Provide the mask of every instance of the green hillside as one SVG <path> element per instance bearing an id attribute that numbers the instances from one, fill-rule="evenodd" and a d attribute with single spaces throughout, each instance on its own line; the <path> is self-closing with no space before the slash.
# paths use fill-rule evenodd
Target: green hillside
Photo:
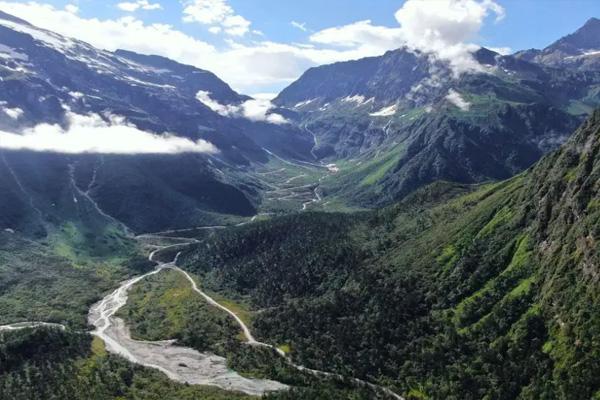
<path id="1" fill-rule="evenodd" d="M 546 157 L 532 169 L 505 182 L 473 188 L 440 183 L 424 188 L 398 205 L 379 211 L 354 215 L 310 214 L 284 217 L 224 231 L 185 254 L 181 264 L 202 277 L 202 281 L 212 289 L 243 298 L 259 311 L 253 324 L 261 337 L 275 344 L 287 343 L 296 362 L 392 385 L 409 398 L 458 399 L 580 399 L 600 396 L 598 321 L 600 302 L 598 297 L 600 202 L 600 113 L 595 113 L 562 149 Z"/>

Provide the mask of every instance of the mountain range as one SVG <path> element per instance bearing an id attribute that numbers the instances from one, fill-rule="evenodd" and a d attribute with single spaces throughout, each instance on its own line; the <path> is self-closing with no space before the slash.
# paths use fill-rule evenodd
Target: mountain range
<path id="1" fill-rule="evenodd" d="M 269 156 L 264 147 L 280 154 L 299 159 L 308 159 L 312 138 L 289 124 L 277 124 L 222 116 L 197 99 L 198 92 L 209 93 L 212 100 L 224 107 L 236 107 L 251 99 L 235 92 L 212 73 L 156 56 L 145 56 L 126 51 L 109 52 L 96 49 L 85 43 L 37 28 L 24 21 L 5 14 L 0 14 L 0 103 L 5 111 L 0 121 L 0 130 L 13 132 L 44 124 L 58 124 L 67 128 L 75 116 L 98 116 L 106 120 L 117 115 L 142 131 L 160 134 L 167 133 L 194 140 L 203 139 L 218 147 L 218 155 L 189 154 L 179 157 L 154 155 L 118 156 L 73 155 L 69 156 L 6 152 L 1 164 L 6 190 L 27 206 L 30 198 L 44 214 L 53 214 L 56 208 L 56 196 L 49 191 L 68 192 L 70 184 L 73 190 L 88 192 L 85 201 L 92 201 L 109 215 L 116 218 L 135 231 L 149 231 L 218 221 L 212 214 L 253 216 L 260 201 L 255 181 L 244 177 L 244 171 L 253 165 L 267 163 Z M 2 207 L 12 214 L 0 216 L 3 225 L 18 229 L 21 220 L 36 219 L 31 207 L 21 213 L 13 207 Z M 69 169 L 74 171 L 75 179 L 73 186 L 69 182 Z M 226 177 L 221 170 L 230 169 Z M 53 182 L 51 190 L 44 185 Z"/>
<path id="2" fill-rule="evenodd" d="M 599 70 L 591 64 L 584 69 L 569 65 L 560 66 L 518 53 L 514 55 L 504 55 L 482 48 L 473 54 L 479 70 L 463 73 L 458 79 L 448 65 L 416 50 L 401 48 L 381 56 L 317 67 L 309 70 L 297 81 L 282 91 L 275 100 L 276 104 L 296 110 L 296 122 L 315 137 L 314 157 L 326 160 L 344 160 L 349 166 L 348 171 L 329 184 L 325 183 L 324 190 L 348 199 L 352 203 L 363 206 L 382 206 L 401 199 L 415 189 L 439 179 L 465 183 L 476 183 L 507 178 L 529 167 L 544 154 L 560 145 L 589 112 L 597 106 L 599 99 L 596 89 L 600 79 Z M 550 54 L 563 43 L 570 43 L 570 53 L 583 54 L 595 45 L 600 46 L 600 36 L 593 33 L 600 29 L 600 21 L 592 18 L 580 30 L 543 50 L 543 54 Z M 351 192 L 347 191 L 348 182 L 353 182 Z"/>
<path id="3" fill-rule="evenodd" d="M 280 93 L 261 115 L 247 116 L 243 105 L 256 100 L 237 93 L 212 73 L 157 56 L 146 56 L 123 50 L 110 52 L 40 29 L 7 14 L 0 14 L 1 45 L 0 56 L 0 101 L 7 114 L 0 121 L 0 130 L 15 132 L 48 123 L 68 127 L 75 115 L 98 116 L 105 121 L 118 117 L 142 131 L 210 142 L 218 149 L 218 154 L 190 154 L 176 158 L 170 155 L 52 156 L 68 188 L 70 170 L 76 175 L 75 190 L 87 192 L 86 201 L 93 201 L 96 207 L 138 233 L 220 222 L 227 215 L 246 217 L 261 212 L 277 212 L 290 206 L 270 205 L 270 191 L 276 193 L 282 188 L 255 175 L 277 159 L 316 171 L 334 163 L 336 172 L 304 184 L 343 207 L 358 208 L 385 206 L 438 179 L 470 184 L 509 178 L 534 164 L 542 155 L 556 148 L 599 102 L 595 88 L 600 82 L 600 70 L 569 65 L 559 66 L 522 53 L 504 56 L 484 48 L 474 53 L 478 68 L 457 76 L 448 63 L 416 50 L 401 48 L 381 56 L 313 68 Z M 36 185 L 45 180 L 47 155 L 5 153 L 2 165 L 4 176 L 15 176 L 21 181 L 4 179 L 5 189 L 23 205 L 34 201 L 43 213 L 53 214 L 55 201 L 44 197 L 45 189 Z M 586 53 L 595 46 L 600 21 L 592 19 L 576 32 L 539 52 L 546 54 L 568 47 L 570 52 Z M 31 207 L 12 207 L 11 215 L 0 217 L 10 227 L 28 226 L 37 218 Z M 284 175 L 284 183 L 298 175 Z"/>
<path id="4" fill-rule="evenodd" d="M 19 399 L 255 399 L 258 394 L 269 400 L 580 399 L 600 399 L 599 333 L 600 225 L 600 110 L 600 20 L 592 18 L 580 29 L 541 50 L 532 49 L 504 55 L 483 47 L 472 53 L 474 63 L 465 72 L 428 53 L 404 47 L 373 57 L 311 68 L 270 102 L 238 93 L 213 73 L 165 58 L 122 50 L 109 52 L 34 26 L 0 11 L 0 141 L 0 212 L 0 397 Z M 60 138 L 83 134 L 85 149 L 68 147 Z M 102 135 L 110 139 L 99 144 L 86 135 Z M 144 140 L 128 142 L 128 133 Z"/>

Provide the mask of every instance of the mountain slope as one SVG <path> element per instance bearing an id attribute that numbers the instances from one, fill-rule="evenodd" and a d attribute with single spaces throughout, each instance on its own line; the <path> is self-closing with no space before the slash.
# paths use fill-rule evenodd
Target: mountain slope
<path id="1" fill-rule="evenodd" d="M 600 256 L 598 242 L 600 215 L 600 113 L 595 113 L 560 150 L 543 158 L 534 168 L 507 181 L 478 188 L 439 183 L 421 189 L 396 206 L 352 218 L 319 214 L 292 216 L 225 231 L 182 256 L 183 265 L 199 274 L 210 288 L 243 297 L 261 310 L 253 324 L 264 339 L 289 345 L 293 359 L 320 369 L 328 369 L 395 385 L 410 399 L 432 398 L 565 399 L 592 398 L 600 393 L 597 359 L 600 349 L 595 337 L 600 321 L 597 317 L 600 306 L 597 296 Z"/>
<path id="2" fill-rule="evenodd" d="M 212 73 L 156 56 L 148 56 L 122 50 L 110 52 L 97 49 L 83 42 L 40 29 L 22 20 L 0 12 L 0 131 L 22 133 L 32 129 L 47 129 L 47 124 L 57 124 L 63 131 L 82 129 L 77 123 L 80 119 L 95 119 L 96 123 L 128 125 L 144 132 L 208 141 L 217 148 L 218 154 L 73 156 L 4 150 L 0 166 L 3 173 L 2 190 L 8 194 L 0 199 L 2 228 L 40 233 L 51 218 L 59 221 L 70 216 L 60 214 L 53 192 L 59 190 L 80 192 L 81 201 L 92 204 L 100 216 L 117 219 L 136 232 L 152 231 L 196 225 L 221 223 L 226 215 L 246 217 L 254 215 L 261 201 L 263 188 L 252 175 L 255 168 L 263 166 L 271 157 L 265 148 L 281 156 L 302 160 L 310 157 L 311 137 L 289 124 L 278 124 L 250 120 L 238 115 L 222 115 L 200 100 L 198 93 L 204 93 L 222 107 L 238 107 L 252 99 L 237 93 Z M 69 183 L 75 174 L 75 184 Z"/>
<path id="3" fill-rule="evenodd" d="M 402 198 L 415 189 L 439 179 L 468 183 L 505 179 L 529 167 L 543 155 L 563 142 L 586 114 L 600 101 L 595 89 L 600 81 L 598 72 L 582 72 L 549 68 L 511 56 L 504 56 L 483 48 L 473 54 L 481 70 L 463 73 L 458 78 L 447 64 L 423 53 L 404 48 L 389 52 L 382 56 L 317 67 L 306 72 L 302 77 L 280 93 L 274 102 L 296 112 L 296 122 L 315 137 L 314 157 L 334 161 L 342 168 L 336 181 L 324 182 L 324 191 L 363 206 L 382 206 Z"/>
<path id="4" fill-rule="evenodd" d="M 598 71 L 600 68 L 600 20 L 596 18 L 591 18 L 579 29 L 575 32 L 560 39 L 542 50 L 533 49 L 517 52 L 515 55 L 519 58 L 547 66 L 558 68 L 569 68 L 584 71 Z"/>
<path id="5" fill-rule="evenodd" d="M 266 160 L 266 155 L 262 149 L 267 143 L 257 143 L 243 132 L 246 127 L 258 124 L 262 130 L 272 130 L 273 137 L 281 134 L 281 129 L 272 124 L 256 123 L 241 118 L 235 119 L 220 115 L 196 97 L 199 91 L 210 93 L 210 98 L 224 106 L 236 106 L 251 98 L 239 94 L 210 72 L 182 64 L 157 56 L 147 56 L 121 50 L 114 53 L 97 49 L 83 42 L 40 29 L 4 13 L 0 15 L 0 30 L 2 37 L 0 52 L 1 100 L 6 107 L 22 109 L 23 114 L 16 119 L 4 118 L 3 123 L 9 126 L 29 125 L 42 122 L 64 123 L 65 105 L 74 113 L 119 114 L 141 129 L 159 133 L 168 132 L 194 139 L 202 138 L 214 143 L 228 160 L 246 165 L 249 161 Z M 300 158 L 303 141 L 290 125 L 288 132 L 291 148 L 296 147 Z"/>

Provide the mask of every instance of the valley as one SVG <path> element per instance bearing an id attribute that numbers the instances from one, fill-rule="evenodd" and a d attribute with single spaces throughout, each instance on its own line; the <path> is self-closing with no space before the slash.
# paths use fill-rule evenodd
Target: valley
<path id="1" fill-rule="evenodd" d="M 170 270 L 182 274 L 191 286 L 194 292 L 199 295 L 210 305 L 229 315 L 242 330 L 245 345 L 264 348 L 283 358 L 290 367 L 304 373 L 320 378 L 340 380 L 381 393 L 395 399 L 404 399 L 387 388 L 355 378 L 350 378 L 337 374 L 308 368 L 294 363 L 289 359 L 284 351 L 272 345 L 257 341 L 244 321 L 232 310 L 222 305 L 200 289 L 194 279 L 186 272 L 176 265 L 182 250 L 189 245 L 203 243 L 197 239 L 175 238 L 168 236 L 162 237 L 158 234 L 151 234 L 152 240 L 165 239 L 169 242 L 174 240 L 179 243 L 160 246 L 149 254 L 149 260 L 153 261 L 158 252 L 176 249 L 174 260 L 170 262 L 159 262 L 154 270 L 124 282 L 121 286 L 92 307 L 88 317 L 91 325 L 97 327 L 91 334 L 103 340 L 108 351 L 122 356 L 134 363 L 159 370 L 175 381 L 192 384 L 214 386 L 251 395 L 262 395 L 268 392 L 287 390 L 288 386 L 274 381 L 251 379 L 245 378 L 228 369 L 226 359 L 207 353 L 200 353 L 188 348 L 175 346 L 176 340 L 148 341 L 133 340 L 124 321 L 116 316 L 118 310 L 127 304 L 128 291 L 136 284 L 154 275 Z M 223 229 L 223 227 L 202 227 L 203 230 Z"/>
<path id="2" fill-rule="evenodd" d="M 288 85 L 278 93 L 241 94 L 212 72 L 162 56 L 99 47 L 34 25 L 0 10 L 0 398 L 16 400 L 252 400 L 497 400 L 600 400 L 600 290 L 600 20 L 594 17 L 544 48 L 517 51 L 460 43 L 460 58 L 449 58 L 435 49 L 400 41 L 370 56 L 298 65 L 306 72 L 280 81 Z M 291 24 L 312 39 L 302 50 L 314 53 L 326 43 L 334 53 L 338 29 L 312 32 L 299 23 Z M 247 51 L 224 22 L 211 27 L 210 35 L 229 34 L 231 51 Z M 448 6 L 469 3 L 486 19 L 494 2 L 450 0 Z M 131 13 L 161 10 L 163 6 L 140 2 Z M 351 29 L 367 29 L 369 38 L 381 29 L 364 20 Z M 274 53 L 261 63 L 268 70 L 276 65 Z M 64 21 L 82 17 L 65 7 Z M 173 28 L 159 23 L 151 28 L 164 34 Z M 406 7 L 420 7 L 418 1 L 406 0 Z"/>

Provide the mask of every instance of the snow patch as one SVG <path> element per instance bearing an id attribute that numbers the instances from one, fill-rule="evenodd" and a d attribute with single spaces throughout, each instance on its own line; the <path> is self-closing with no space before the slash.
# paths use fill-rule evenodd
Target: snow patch
<path id="1" fill-rule="evenodd" d="M 386 107 L 383 108 L 376 112 L 368 114 L 371 116 L 378 117 L 384 117 L 391 116 L 395 114 L 397 110 L 397 106 L 398 105 L 394 104 L 393 105 Z"/>
<path id="2" fill-rule="evenodd" d="M 341 99 L 342 102 L 350 103 L 351 102 L 358 104 L 356 105 L 361 105 L 365 103 L 366 102 L 366 98 L 364 96 L 360 95 L 355 95 L 353 96 L 348 96 L 344 98 Z"/>
<path id="3" fill-rule="evenodd" d="M 317 100 L 316 98 L 312 99 L 311 99 L 300 102 L 295 105 L 294 108 L 300 108 L 310 104 Z"/>
<path id="4" fill-rule="evenodd" d="M 50 46 L 59 51 L 63 52 L 74 47 L 75 43 L 54 33 L 36 28 L 35 27 L 21 24 L 8 20 L 0 19 L 0 25 L 3 25 L 11 29 L 31 36 L 34 40 L 45 43 L 45 44 Z"/>
<path id="5" fill-rule="evenodd" d="M 84 97 L 85 95 L 83 93 L 75 91 L 71 91 L 67 93 L 73 98 L 76 99 L 80 99 Z"/>
<path id="6" fill-rule="evenodd" d="M 8 102 L 2 101 L 0 101 L 0 110 L 6 115 L 12 119 L 16 120 L 18 119 L 23 115 L 24 111 L 20 108 L 16 107 L 12 108 L 10 107 L 6 107 L 7 103 Z"/>
<path id="7" fill-rule="evenodd" d="M 134 82 L 132 83 L 137 84 L 145 86 L 155 87 L 159 88 L 175 90 L 177 88 L 173 86 L 165 84 L 157 84 L 150 82 L 140 80 L 130 76 L 123 76 L 126 81 Z"/>
<path id="8" fill-rule="evenodd" d="M 8 59 L 9 60 L 13 60 L 28 61 L 29 58 L 26 54 L 18 52 L 17 50 L 10 47 L 2 44 L 0 42 L 0 58 Z"/>
<path id="9" fill-rule="evenodd" d="M 579 55 L 569 56 L 563 57 L 566 59 L 576 59 L 583 58 L 587 57 L 600 55 L 600 50 L 588 50 Z"/>

